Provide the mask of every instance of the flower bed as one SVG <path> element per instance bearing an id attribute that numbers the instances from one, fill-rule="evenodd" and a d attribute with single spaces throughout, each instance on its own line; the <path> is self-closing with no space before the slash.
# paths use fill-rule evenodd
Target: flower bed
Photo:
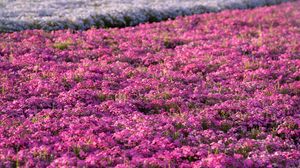
<path id="1" fill-rule="evenodd" d="M 220 11 L 226 9 L 244 9 L 267 5 L 272 5 L 287 1 L 289 0 L 165 0 L 161 1 L 157 0 L 119 0 L 115 1 L 107 0 L 54 0 L 47 1 L 43 0 L 26 1 L 22 0 L 2 0 L 0 3 L 0 32 L 10 32 L 29 29 L 38 29 L 53 30 L 70 28 L 68 29 L 85 29 L 93 27 L 120 27 L 136 25 L 140 23 L 149 22 L 154 22 L 164 20 L 178 16 Z"/>
<path id="2" fill-rule="evenodd" d="M 84 167 L 223 167 L 298 167 L 300 155 L 299 145 L 300 127 L 300 56 L 300 22 L 300 1 L 273 6 L 241 11 L 236 10 L 178 18 L 172 21 L 141 25 L 122 29 L 95 29 L 75 32 L 66 30 L 49 32 L 39 30 L 0 34 L 0 165 L 6 167 L 62 167 Z"/>

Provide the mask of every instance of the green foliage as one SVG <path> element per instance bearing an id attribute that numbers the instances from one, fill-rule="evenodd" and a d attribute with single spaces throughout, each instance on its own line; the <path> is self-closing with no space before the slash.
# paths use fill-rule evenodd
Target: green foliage
<path id="1" fill-rule="evenodd" d="M 221 109 L 218 113 L 221 118 L 226 119 L 230 117 L 230 116 L 229 112 L 222 110 Z"/>
<path id="2" fill-rule="evenodd" d="M 266 149 L 268 152 L 269 153 L 273 153 L 275 150 L 273 146 L 268 144 L 267 146 L 266 144 Z"/>
<path id="3" fill-rule="evenodd" d="M 201 122 L 202 129 L 205 130 L 209 129 L 209 124 L 207 119 L 203 119 Z"/>
<path id="4" fill-rule="evenodd" d="M 76 157 L 80 158 L 80 151 L 81 151 L 80 147 L 76 146 L 74 147 L 73 148 L 73 152 L 76 156 Z"/>
<path id="5" fill-rule="evenodd" d="M 231 124 L 225 122 L 221 124 L 220 129 L 224 132 L 226 133 L 232 128 Z"/>
<path id="6" fill-rule="evenodd" d="M 101 101 L 101 102 L 109 100 L 115 100 L 116 98 L 116 96 L 112 94 L 107 94 L 99 93 L 97 97 L 99 98 L 97 99 Z"/>
<path id="7" fill-rule="evenodd" d="M 73 77 L 74 81 L 76 81 L 78 83 L 82 81 L 83 81 L 83 76 L 79 74 L 74 75 L 74 79 Z"/>
<path id="8" fill-rule="evenodd" d="M 250 151 L 251 153 L 251 148 L 247 146 L 243 146 L 245 147 L 241 147 L 236 150 L 236 153 L 243 155 L 244 158 L 247 158 L 249 154 Z"/>
<path id="9" fill-rule="evenodd" d="M 163 41 L 163 46 L 164 44 L 165 48 L 169 49 L 173 49 L 177 46 L 183 45 L 186 44 L 182 41 L 178 40 L 174 40 L 167 38 L 166 37 Z"/>
<path id="10" fill-rule="evenodd" d="M 53 47 L 60 50 L 64 50 L 69 48 L 69 46 L 70 46 L 74 43 L 70 40 L 66 40 L 66 41 L 59 42 L 55 42 L 53 45 Z"/>
<path id="11" fill-rule="evenodd" d="M 250 133 L 250 137 L 253 139 L 257 139 L 258 136 L 260 132 L 260 130 L 256 128 L 252 128 Z"/>

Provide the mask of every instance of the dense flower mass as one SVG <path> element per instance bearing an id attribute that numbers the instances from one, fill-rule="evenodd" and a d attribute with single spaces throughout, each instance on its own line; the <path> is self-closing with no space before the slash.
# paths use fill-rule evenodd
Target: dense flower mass
<path id="1" fill-rule="evenodd" d="M 120 29 L 94 29 L 76 32 L 67 30 L 48 32 L 38 30 L 18 32 L 0 35 L 0 167 L 119 167 L 212 167 L 300 167 L 300 36 L 300 0 L 280 5 L 241 11 L 237 10 L 226 11 L 216 14 L 208 14 L 180 17 L 175 20 Z"/>

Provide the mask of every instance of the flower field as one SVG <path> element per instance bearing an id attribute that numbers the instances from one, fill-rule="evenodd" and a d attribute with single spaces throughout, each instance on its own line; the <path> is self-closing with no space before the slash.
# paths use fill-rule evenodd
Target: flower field
<path id="1" fill-rule="evenodd" d="M 0 167 L 116 167 L 120 168 L 141 167 L 162 168 L 177 167 L 187 168 L 192 167 L 238 167 L 300 167 L 300 0 L 279 5 L 246 10 L 230 10 L 217 13 L 204 14 L 178 18 L 158 23 L 144 24 L 134 27 L 106 29 L 92 29 L 85 31 L 62 30 L 49 32 L 41 30 L 28 30 L 20 32 L 0 33 Z"/>
<path id="2" fill-rule="evenodd" d="M 35 29 L 54 30 L 70 28 L 71 29 L 82 30 L 94 27 L 118 27 L 131 26 L 146 22 L 155 22 L 165 20 L 169 18 L 175 18 L 176 16 L 189 15 L 210 12 L 216 12 L 228 9 L 245 9 L 268 5 L 273 5 L 289 1 L 291 0 L 47 0 L 0 0 L 0 32 L 10 32 L 31 29 Z"/>

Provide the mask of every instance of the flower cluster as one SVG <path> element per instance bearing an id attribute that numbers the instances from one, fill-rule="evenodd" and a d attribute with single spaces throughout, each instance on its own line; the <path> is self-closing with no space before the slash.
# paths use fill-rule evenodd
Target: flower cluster
<path id="1" fill-rule="evenodd" d="M 248 10 L 235 10 L 177 18 L 176 20 L 142 25 L 120 29 L 93 29 L 77 32 L 65 30 L 49 32 L 37 30 L 0 34 L 0 167 L 171 167 L 300 167 L 300 161 L 300 32 L 300 0 L 279 5 Z"/>

